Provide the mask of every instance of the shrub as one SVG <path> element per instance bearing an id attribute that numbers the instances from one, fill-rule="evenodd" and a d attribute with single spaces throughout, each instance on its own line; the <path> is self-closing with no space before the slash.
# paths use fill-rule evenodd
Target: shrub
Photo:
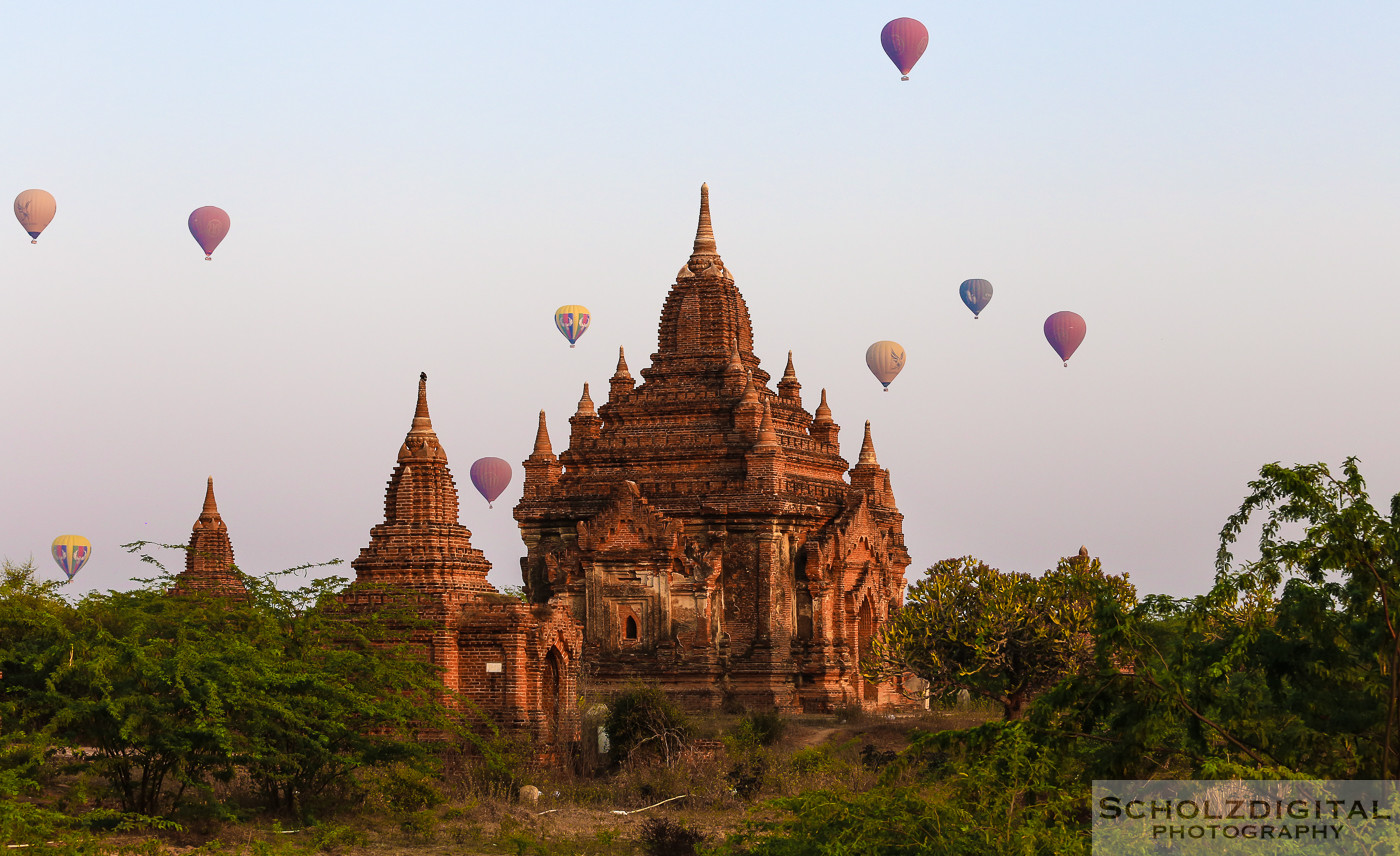
<path id="1" fill-rule="evenodd" d="M 741 722 L 740 729 L 746 729 L 751 732 L 757 745 L 765 746 L 771 746 L 781 739 L 786 729 L 786 722 L 778 711 L 767 711 L 748 714 Z"/>
<path id="2" fill-rule="evenodd" d="M 687 716 L 655 685 L 638 685 L 620 694 L 614 701 L 607 722 L 607 731 L 612 743 L 613 755 L 620 759 L 627 759 L 640 750 L 654 752 L 662 758 L 668 767 L 674 763 L 685 740 L 691 735 L 693 728 Z"/>
<path id="3" fill-rule="evenodd" d="M 652 817 L 643 822 L 639 838 L 646 856 L 695 856 L 697 846 L 705 841 L 706 836 L 679 823 L 663 817 Z"/>

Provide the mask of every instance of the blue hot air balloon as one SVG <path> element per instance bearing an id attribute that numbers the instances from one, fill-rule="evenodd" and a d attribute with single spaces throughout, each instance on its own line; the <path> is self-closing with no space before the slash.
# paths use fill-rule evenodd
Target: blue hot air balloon
<path id="1" fill-rule="evenodd" d="M 964 303 L 974 314 L 975 319 L 980 317 L 980 312 L 984 310 L 992 298 L 993 290 L 992 284 L 984 279 L 967 279 L 959 287 L 960 297 Z"/>

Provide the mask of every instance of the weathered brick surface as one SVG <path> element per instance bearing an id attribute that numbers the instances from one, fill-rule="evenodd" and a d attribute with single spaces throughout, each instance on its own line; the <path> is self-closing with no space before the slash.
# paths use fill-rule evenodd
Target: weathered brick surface
<path id="1" fill-rule="evenodd" d="M 185 557 L 185 569 L 176 576 L 170 593 L 175 595 L 196 594 L 214 594 L 227 597 L 247 598 L 246 586 L 234 568 L 234 557 L 227 526 L 220 516 L 215 500 L 212 477 L 208 478 L 203 509 L 193 526 Z"/>
<path id="2" fill-rule="evenodd" d="M 418 613 L 430 625 L 416 640 L 432 663 L 440 667 L 446 688 L 471 700 L 500 724 L 532 734 L 543 754 L 550 754 L 577 740 L 577 696 L 581 632 L 567 612 L 558 612 L 546 605 L 529 605 L 497 592 L 486 579 L 491 565 L 470 543 L 470 533 L 458 520 L 458 496 L 444 450 L 431 425 L 426 396 L 426 376 L 421 376 L 414 418 L 386 491 L 384 522 L 372 528 L 370 542 L 351 564 L 357 577 L 342 599 L 351 610 L 373 608 L 389 599 Z"/>
<path id="3" fill-rule="evenodd" d="M 587 385 L 570 424 L 568 448 L 555 456 L 542 411 L 534 449 L 525 463 L 523 498 L 515 510 L 527 551 L 521 569 L 530 601 L 571 616 L 583 630 L 581 691 L 602 696 L 620 690 L 632 679 L 657 680 L 693 707 L 715 707 L 730 697 L 748 706 L 820 711 L 851 702 L 869 706 L 898 702 L 893 685 L 868 686 L 855 669 L 873 630 L 901 601 L 908 556 L 887 470 L 878 466 L 868 424 L 858 464 L 848 472 L 824 390 L 815 415 L 806 412 L 791 356 L 775 393 L 755 353 L 747 307 L 717 249 L 710 220 L 707 188 L 702 187 L 700 218 L 692 254 L 677 276 L 662 308 L 657 349 L 637 386 L 621 352 L 606 403 L 595 407 Z"/>

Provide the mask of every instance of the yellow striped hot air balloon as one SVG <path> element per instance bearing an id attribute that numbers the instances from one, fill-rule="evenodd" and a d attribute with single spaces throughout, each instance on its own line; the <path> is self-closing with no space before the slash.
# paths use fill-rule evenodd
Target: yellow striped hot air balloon
<path id="1" fill-rule="evenodd" d="M 556 327 L 568 340 L 572 349 L 588 327 L 590 322 L 590 313 L 586 306 L 579 305 L 565 305 L 558 308 L 554 316 Z"/>
<path id="2" fill-rule="evenodd" d="M 56 562 L 66 575 L 70 582 L 91 556 L 92 550 L 91 543 L 82 535 L 61 535 L 54 539 L 51 548 L 52 555 Z"/>

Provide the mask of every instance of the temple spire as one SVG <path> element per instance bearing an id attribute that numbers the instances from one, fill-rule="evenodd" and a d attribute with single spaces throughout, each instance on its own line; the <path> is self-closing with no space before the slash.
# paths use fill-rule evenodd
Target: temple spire
<path id="1" fill-rule="evenodd" d="M 577 415 L 594 415 L 596 411 L 594 403 L 591 398 L 589 390 L 589 385 L 586 381 L 583 385 L 582 394 L 578 404 Z"/>
<path id="2" fill-rule="evenodd" d="M 773 423 L 769 402 L 764 402 L 762 417 L 758 433 L 758 438 L 754 448 L 776 448 L 780 445 Z"/>
<path id="3" fill-rule="evenodd" d="M 620 345 L 617 366 L 614 374 L 609 380 L 609 400 L 614 401 L 624 396 L 635 388 L 635 382 L 626 363 L 624 350 Z"/>
<path id="4" fill-rule="evenodd" d="M 208 476 L 206 494 L 200 518 L 217 518 L 219 514 L 216 503 L 212 476 Z"/>
<path id="5" fill-rule="evenodd" d="M 857 466 L 864 465 L 878 466 L 871 433 L 871 424 L 868 419 L 865 424 L 865 432 L 864 437 L 860 451 Z"/>
<path id="6" fill-rule="evenodd" d="M 410 433 L 419 434 L 432 433 L 432 426 L 427 403 L 426 390 L 426 372 L 420 372 L 417 403 Z"/>
<path id="7" fill-rule="evenodd" d="M 531 457 L 540 456 L 552 456 L 552 451 L 551 442 L 548 434 L 545 410 L 540 410 L 537 431 Z"/>
<path id="8" fill-rule="evenodd" d="M 701 203 L 696 235 L 693 247 L 692 257 L 704 255 L 717 256 L 718 252 L 713 232 L 709 204 L 709 193 L 707 184 L 702 183 L 701 192 Z"/>
<path id="9" fill-rule="evenodd" d="M 426 373 L 420 373 L 417 401 L 411 427 L 399 452 L 398 460 L 403 461 L 412 458 L 447 461 L 445 452 L 433 428 L 429 414 L 426 390 Z"/>
<path id="10" fill-rule="evenodd" d="M 777 386 L 781 398 L 795 402 L 800 405 L 800 393 L 801 385 L 797 379 L 793 362 L 792 351 L 789 351 L 786 367 L 783 375 Z"/>
<path id="11" fill-rule="evenodd" d="M 821 389 L 820 402 L 814 415 L 814 424 L 825 424 L 833 422 L 832 413 L 827 402 L 826 388 Z"/>

